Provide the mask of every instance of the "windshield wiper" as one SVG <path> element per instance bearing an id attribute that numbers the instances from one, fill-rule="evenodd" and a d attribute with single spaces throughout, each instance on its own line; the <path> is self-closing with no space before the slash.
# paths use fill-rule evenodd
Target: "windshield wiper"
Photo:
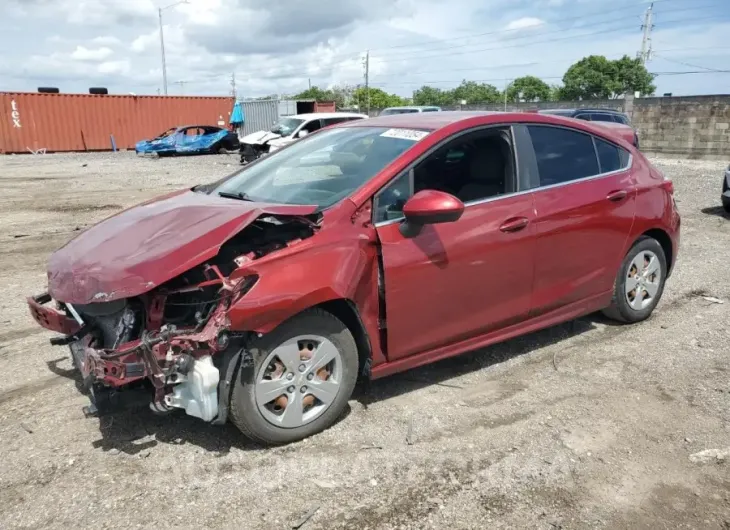
<path id="1" fill-rule="evenodd" d="M 221 191 L 217 194 L 221 197 L 253 202 L 253 199 L 243 192 L 238 192 L 234 193 Z"/>

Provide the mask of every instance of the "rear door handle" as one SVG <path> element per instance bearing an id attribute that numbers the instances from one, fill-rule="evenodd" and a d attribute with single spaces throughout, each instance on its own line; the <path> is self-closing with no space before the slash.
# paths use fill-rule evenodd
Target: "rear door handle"
<path id="1" fill-rule="evenodd" d="M 607 195 L 607 199 L 610 201 L 614 202 L 618 202 L 626 198 L 628 194 L 629 193 L 625 190 L 619 190 L 611 192 Z"/>
<path id="2" fill-rule="evenodd" d="M 501 232 L 516 232 L 521 230 L 528 226 L 529 220 L 525 217 L 517 217 L 506 220 L 500 227 Z"/>

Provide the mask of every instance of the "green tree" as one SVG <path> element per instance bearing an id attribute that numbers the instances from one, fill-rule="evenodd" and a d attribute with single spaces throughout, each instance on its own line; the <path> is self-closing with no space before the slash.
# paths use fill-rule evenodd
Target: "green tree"
<path id="1" fill-rule="evenodd" d="M 516 79 L 510 84 L 506 91 L 507 100 L 513 102 L 526 101 L 530 102 L 539 101 L 548 101 L 551 97 L 551 87 L 539 78 L 534 76 L 525 76 Z"/>
<path id="2" fill-rule="evenodd" d="M 354 91 L 353 98 L 361 110 L 366 110 L 368 103 L 368 92 L 370 97 L 369 102 L 371 109 L 382 109 L 387 107 L 400 106 L 405 105 L 405 100 L 396 94 L 391 94 L 384 91 L 382 89 L 370 87 L 367 89 L 364 87 L 360 87 Z"/>
<path id="3" fill-rule="evenodd" d="M 446 97 L 452 101 L 452 104 L 457 104 L 464 100 L 469 104 L 484 103 L 494 103 L 500 101 L 501 97 L 498 89 L 492 85 L 473 81 L 463 80 L 461 84 L 450 92 L 450 97 Z"/>
<path id="4" fill-rule="evenodd" d="M 621 59 L 614 61 L 617 69 L 617 82 L 619 86 L 618 90 L 620 94 L 632 93 L 637 91 L 644 95 L 653 95 L 657 87 L 653 83 L 655 75 L 649 73 L 639 58 L 631 58 L 625 55 Z"/>
<path id="5" fill-rule="evenodd" d="M 292 99 L 300 100 L 304 100 L 327 101 L 334 101 L 334 93 L 330 90 L 323 90 L 316 86 L 313 86 L 296 95 L 292 96 Z"/>
<path id="6" fill-rule="evenodd" d="M 629 92 L 639 91 L 645 94 L 653 94 L 655 87 L 652 83 L 653 77 L 641 63 L 639 59 L 631 59 L 626 55 L 621 60 L 612 61 L 603 56 L 590 56 L 582 59 L 571 66 L 563 77 L 563 97 L 570 99 L 603 99 L 614 98 Z"/>
<path id="7" fill-rule="evenodd" d="M 413 98 L 413 105 L 426 105 L 445 106 L 454 104 L 453 93 L 425 85 L 414 91 Z"/>

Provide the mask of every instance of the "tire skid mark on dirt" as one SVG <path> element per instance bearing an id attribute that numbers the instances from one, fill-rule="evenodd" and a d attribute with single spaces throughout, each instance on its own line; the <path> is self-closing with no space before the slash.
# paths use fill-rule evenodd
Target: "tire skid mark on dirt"
<path id="1" fill-rule="evenodd" d="M 0 392 L 0 405 L 3 405 L 8 402 L 33 395 L 52 388 L 68 381 L 68 379 L 57 375 L 51 375 L 10 389 L 2 392 Z"/>

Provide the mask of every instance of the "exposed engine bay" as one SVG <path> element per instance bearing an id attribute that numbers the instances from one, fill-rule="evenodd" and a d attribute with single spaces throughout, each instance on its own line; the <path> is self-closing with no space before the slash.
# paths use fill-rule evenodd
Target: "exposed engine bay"
<path id="1" fill-rule="evenodd" d="M 161 414 L 182 408 L 190 415 L 218 423 L 226 422 L 228 389 L 235 366 L 245 354 L 245 345 L 248 332 L 231 332 L 228 309 L 254 287 L 259 277 L 254 274 L 230 279 L 231 274 L 244 264 L 293 245 L 312 236 L 318 228 L 317 219 L 313 217 L 267 215 L 260 216 L 222 244 L 216 256 L 139 296 L 85 304 L 74 304 L 52 299 L 48 293 L 29 299 L 31 313 L 40 326 L 67 334 L 50 340 L 53 345 L 69 345 L 74 365 L 82 372 L 84 388 L 90 393 L 91 404 L 87 409 L 88 414 L 103 414 L 122 401 L 125 393 L 138 392 L 147 393 L 153 411 Z"/>

